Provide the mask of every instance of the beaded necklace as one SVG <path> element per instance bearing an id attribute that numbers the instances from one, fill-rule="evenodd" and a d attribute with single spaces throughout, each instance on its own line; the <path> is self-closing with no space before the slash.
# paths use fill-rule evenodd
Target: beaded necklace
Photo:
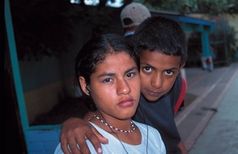
<path id="1" fill-rule="evenodd" d="M 105 118 L 101 115 L 100 116 L 96 114 L 94 114 L 94 117 L 109 128 L 115 135 L 119 141 L 126 153 L 129 154 L 125 146 L 119 138 L 118 134 L 113 131 L 118 131 L 122 133 L 131 133 L 135 131 L 136 129 L 134 122 L 131 119 L 131 129 L 127 130 L 123 130 L 113 126 L 106 122 Z M 147 125 L 146 132 L 146 149 L 145 153 L 148 154 L 148 127 Z"/>
<path id="2" fill-rule="evenodd" d="M 108 123 L 98 115 L 96 114 L 94 114 L 94 117 L 98 120 L 105 125 L 109 127 L 109 128 L 122 133 L 131 133 L 135 131 L 136 129 L 134 122 L 131 120 L 130 123 L 131 125 L 131 129 L 127 130 L 125 130 L 115 127 Z"/>

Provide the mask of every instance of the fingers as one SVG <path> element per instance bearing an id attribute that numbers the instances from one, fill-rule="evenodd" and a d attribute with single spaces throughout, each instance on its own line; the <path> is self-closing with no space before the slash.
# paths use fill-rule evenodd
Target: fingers
<path id="1" fill-rule="evenodd" d="M 62 126 L 63 126 L 61 132 L 61 145 L 62 149 L 65 154 L 79 154 L 81 153 L 79 148 L 80 147 L 82 146 L 79 144 L 84 143 L 85 145 L 85 134 L 87 131 L 88 130 L 92 130 L 88 127 L 88 123 L 81 119 L 77 118 L 70 118 L 64 122 Z M 77 144 L 78 141 L 82 141 L 80 142 Z M 77 145 L 79 145 L 79 147 L 78 147 Z"/>
<path id="2" fill-rule="evenodd" d="M 80 149 L 78 148 L 76 140 L 70 140 L 68 146 L 67 145 L 68 151 L 72 151 L 71 152 L 70 154 L 72 153 L 73 154 L 81 154 Z"/>
<path id="3" fill-rule="evenodd" d="M 77 132 L 79 131 L 78 128 L 74 128 L 74 129 L 70 131 L 65 129 L 62 129 L 61 136 L 61 147 L 64 153 L 65 154 L 81 154 L 80 150 L 77 145 L 77 141 L 76 137 L 78 133 Z"/>
<path id="4" fill-rule="evenodd" d="M 61 147 L 63 151 L 64 154 L 70 154 L 70 151 L 69 151 L 67 142 L 61 139 Z"/>
<path id="5" fill-rule="evenodd" d="M 108 139 L 103 136 L 93 127 L 91 127 L 92 130 L 95 136 L 96 136 L 100 143 L 107 144 L 108 144 Z"/>
<path id="6" fill-rule="evenodd" d="M 60 138 L 61 142 L 61 147 L 63 151 L 64 154 L 71 154 L 70 148 L 68 146 L 68 142 L 66 137 L 63 133 L 61 136 L 61 140 Z"/>
<path id="7" fill-rule="evenodd" d="M 98 153 L 102 153 L 101 144 L 101 143 L 105 144 L 108 143 L 108 140 L 104 137 L 93 127 L 87 122 L 82 121 L 84 120 L 74 119 L 72 119 L 65 122 L 64 121 L 63 127 L 61 131 L 61 147 L 64 153 L 67 154 L 88 154 L 91 152 L 90 151 L 87 144 L 86 143 L 86 138 L 91 142 L 97 152 Z"/>
<path id="8" fill-rule="evenodd" d="M 90 151 L 87 144 L 86 143 L 86 137 L 84 141 L 80 140 L 79 139 L 78 143 L 80 146 L 80 150 L 81 154 L 90 154 Z M 74 154 L 74 153 L 73 152 L 73 154 Z M 76 154 L 76 153 L 75 152 L 75 154 Z"/>
<path id="9" fill-rule="evenodd" d="M 95 128 L 91 126 L 91 131 L 88 131 L 86 134 L 86 136 L 90 141 L 94 147 L 98 154 L 101 154 L 102 152 L 101 143 L 105 144 L 108 143 L 108 140 L 99 133 Z"/>
<path id="10" fill-rule="evenodd" d="M 80 154 L 80 151 L 78 147 L 77 148 L 77 143 L 74 137 L 70 135 L 69 134 L 67 139 L 63 134 L 61 137 L 61 147 L 64 153 L 65 154 Z M 69 137 L 70 136 L 72 137 Z"/>

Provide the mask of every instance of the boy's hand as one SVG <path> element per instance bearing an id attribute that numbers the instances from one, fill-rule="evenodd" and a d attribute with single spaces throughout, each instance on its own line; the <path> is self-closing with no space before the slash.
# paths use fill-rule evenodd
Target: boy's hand
<path id="1" fill-rule="evenodd" d="M 178 145 L 179 148 L 181 152 L 181 154 L 188 154 L 188 152 L 185 146 L 181 141 Z"/>
<path id="2" fill-rule="evenodd" d="M 90 140 L 90 141 L 93 145 L 95 149 L 98 153 L 102 153 L 101 146 L 100 142 L 101 143 L 105 144 L 109 141 L 107 139 L 102 136 L 99 132 L 87 122 L 84 121 L 84 120 L 77 118 L 70 118 L 63 123 L 63 128 L 62 126 L 60 141 L 61 139 L 61 145 L 62 149 L 65 154 L 89 154 L 90 152 L 86 143 L 86 139 Z M 77 144 L 78 144 L 80 148 L 78 148 Z"/>

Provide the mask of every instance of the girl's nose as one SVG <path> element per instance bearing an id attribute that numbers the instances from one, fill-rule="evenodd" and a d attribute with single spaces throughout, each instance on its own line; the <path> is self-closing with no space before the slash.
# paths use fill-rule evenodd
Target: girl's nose
<path id="1" fill-rule="evenodd" d="M 123 79 L 121 80 L 119 80 L 117 87 L 118 94 L 128 94 L 130 91 L 130 87 L 127 81 Z"/>

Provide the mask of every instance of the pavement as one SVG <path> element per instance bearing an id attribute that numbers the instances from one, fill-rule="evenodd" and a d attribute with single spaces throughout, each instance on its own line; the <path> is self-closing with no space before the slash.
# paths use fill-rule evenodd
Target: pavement
<path id="1" fill-rule="evenodd" d="M 199 68 L 186 68 L 186 73 L 188 85 L 187 94 L 185 100 L 185 105 L 183 109 L 176 115 L 175 120 L 182 139 L 184 143 L 190 154 L 210 154 L 214 153 L 219 154 L 238 154 L 238 97 L 238 63 L 234 63 L 230 65 L 225 67 L 218 67 L 213 70 L 215 71 L 209 72 L 205 71 Z"/>

